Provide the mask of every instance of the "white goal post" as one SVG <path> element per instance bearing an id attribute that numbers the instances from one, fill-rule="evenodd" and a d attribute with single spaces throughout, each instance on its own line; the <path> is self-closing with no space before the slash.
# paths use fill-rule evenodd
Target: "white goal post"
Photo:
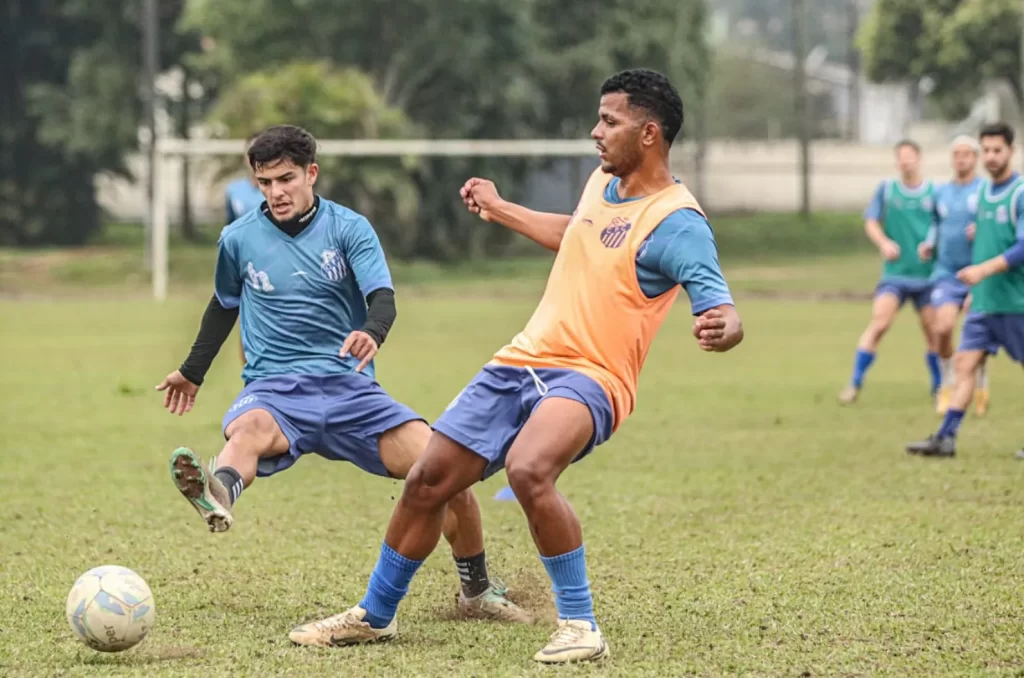
<path id="1" fill-rule="evenodd" d="M 596 156 L 594 141 L 590 139 L 564 140 L 534 139 L 530 140 L 344 140 L 317 140 L 317 154 L 323 156 L 383 157 L 474 156 L 511 157 L 520 156 L 551 157 L 579 157 Z M 247 141 L 240 139 L 184 139 L 163 137 L 157 139 L 155 152 L 154 183 L 151 211 L 152 221 L 152 295 L 158 302 L 166 299 L 168 291 L 168 266 L 169 226 L 167 192 L 162 180 L 167 159 L 178 156 L 202 157 L 219 156 L 243 156 Z"/>

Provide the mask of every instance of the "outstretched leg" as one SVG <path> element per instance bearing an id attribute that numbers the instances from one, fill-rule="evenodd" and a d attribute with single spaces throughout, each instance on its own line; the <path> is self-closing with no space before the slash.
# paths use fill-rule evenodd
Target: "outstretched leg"
<path id="1" fill-rule="evenodd" d="M 231 508 L 244 488 L 248 487 L 255 479 L 260 458 L 281 455 L 289 451 L 290 444 L 274 417 L 265 409 L 251 409 L 231 422 L 225 431 L 227 441 L 216 461 L 216 469 L 211 463 L 210 474 L 205 470 L 198 455 L 184 447 L 176 449 L 170 460 L 171 474 L 177 488 L 207 523 L 211 531 L 222 532 L 229 529 L 233 521 Z"/>
<path id="2" fill-rule="evenodd" d="M 469 617 L 527 623 L 533 620 L 530 615 L 507 598 L 507 589 L 501 581 L 488 575 L 485 553 L 480 508 L 471 489 L 465 489 L 448 500 L 442 531 L 451 548 L 461 582 L 458 606 L 461 613 Z M 405 423 L 382 434 L 379 441 L 379 451 L 381 459 L 389 473 L 396 478 L 406 478 L 415 461 L 421 457 L 431 437 L 431 430 L 424 421 L 416 420 Z"/>
<path id="3" fill-rule="evenodd" d="M 423 454 L 410 470 L 401 497 L 392 516 L 378 561 L 371 576 L 366 594 L 358 605 L 338 615 L 293 629 L 288 637 L 299 645 L 345 645 L 391 639 L 397 632 L 396 611 L 416 571 L 435 548 L 442 533 L 448 502 L 480 479 L 486 467 L 486 460 L 440 433 L 434 432 Z"/>

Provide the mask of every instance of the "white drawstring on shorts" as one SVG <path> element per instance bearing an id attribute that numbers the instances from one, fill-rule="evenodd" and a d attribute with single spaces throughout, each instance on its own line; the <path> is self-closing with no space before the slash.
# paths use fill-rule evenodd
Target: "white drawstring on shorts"
<path id="1" fill-rule="evenodd" d="M 526 366 L 526 369 L 530 374 L 539 393 L 543 398 L 548 392 L 548 387 L 539 377 L 531 366 Z"/>

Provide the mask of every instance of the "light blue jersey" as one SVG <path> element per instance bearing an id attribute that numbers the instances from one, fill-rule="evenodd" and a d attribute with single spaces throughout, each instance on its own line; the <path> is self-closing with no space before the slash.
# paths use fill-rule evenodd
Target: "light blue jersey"
<path id="1" fill-rule="evenodd" d="M 956 272 L 972 263 L 972 245 L 966 234 L 966 229 L 976 218 L 978 202 L 978 191 L 983 182 L 981 178 L 976 178 L 967 184 L 952 182 L 939 186 L 936 192 L 934 219 L 935 223 L 928 235 L 928 242 L 935 246 L 935 255 L 936 264 L 932 277 L 933 281 L 955 278 Z"/>
<path id="2" fill-rule="evenodd" d="M 639 285 L 646 296 L 653 298 L 667 292 L 677 285 L 682 285 L 690 300 L 692 313 L 696 315 L 716 306 L 734 303 L 720 267 L 716 245 L 710 223 L 699 213 L 690 209 L 683 209 L 672 213 L 659 224 L 641 246 L 636 256 L 636 268 Z M 618 204 L 634 199 L 623 199 L 618 194 L 619 177 L 614 177 L 606 187 L 604 197 L 609 203 Z"/>
<path id="3" fill-rule="evenodd" d="M 247 359 L 242 378 L 247 383 L 270 376 L 307 374 L 324 375 L 351 373 L 360 361 L 354 357 L 340 358 L 338 354 L 348 334 L 363 327 L 367 317 L 366 297 L 375 290 L 393 287 L 387 263 L 376 233 L 366 219 L 354 211 L 322 198 L 319 208 L 307 227 L 293 238 L 269 221 L 261 210 L 252 211 L 223 229 L 219 239 L 215 281 L 216 298 L 226 308 L 240 307 L 242 341 Z M 375 365 L 371 362 L 362 372 L 373 378 Z"/>
<path id="4" fill-rule="evenodd" d="M 225 201 L 226 223 L 230 224 L 254 209 L 259 208 L 264 200 L 263 195 L 252 181 L 243 178 L 231 182 L 225 189 Z"/>

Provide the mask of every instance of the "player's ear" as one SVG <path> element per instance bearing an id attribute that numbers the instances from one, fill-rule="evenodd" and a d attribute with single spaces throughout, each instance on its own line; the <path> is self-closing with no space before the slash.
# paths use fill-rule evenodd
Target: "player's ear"
<path id="1" fill-rule="evenodd" d="M 309 165 L 307 169 L 307 181 L 310 186 L 314 185 L 317 179 L 318 175 L 318 165 L 314 162 Z"/>
<path id="2" fill-rule="evenodd" d="M 641 139 L 644 146 L 652 146 L 659 142 L 660 134 L 660 127 L 655 121 L 649 120 L 645 122 L 641 131 Z"/>

